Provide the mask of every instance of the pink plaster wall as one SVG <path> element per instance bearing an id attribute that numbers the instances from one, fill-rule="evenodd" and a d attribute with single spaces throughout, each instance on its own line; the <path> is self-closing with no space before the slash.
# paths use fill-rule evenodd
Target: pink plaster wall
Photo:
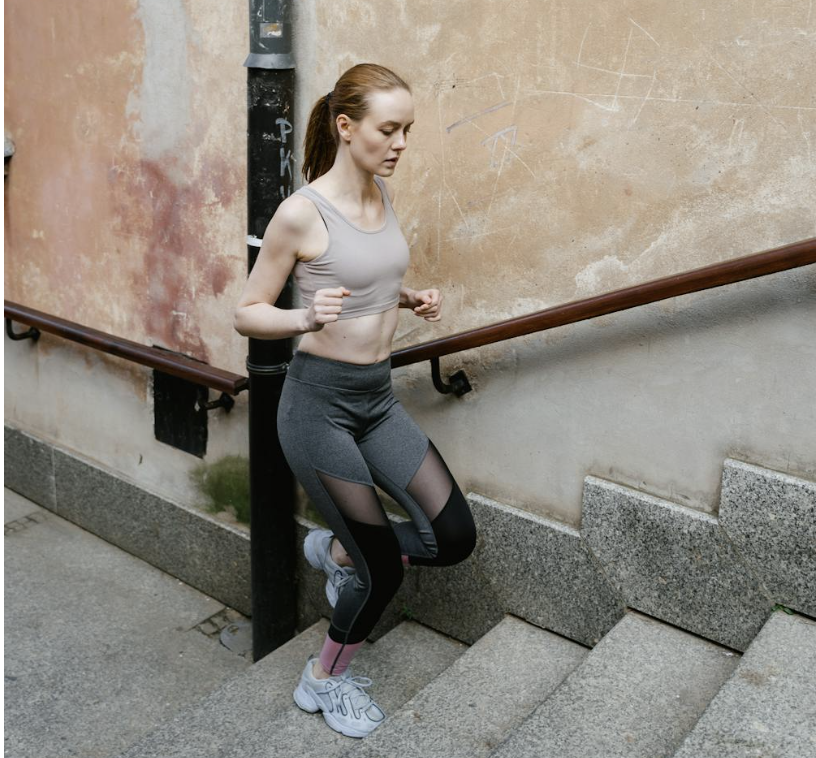
<path id="1" fill-rule="evenodd" d="M 6 182 L 5 298 L 146 344 L 156 344 L 214 364 L 231 339 L 231 307 L 213 305 L 236 277 L 245 277 L 245 236 L 246 70 L 241 66 L 247 49 L 245 8 L 200 7 L 192 2 L 83 2 L 70 7 L 54 0 L 9 0 L 5 5 L 5 129 L 17 147 Z"/>

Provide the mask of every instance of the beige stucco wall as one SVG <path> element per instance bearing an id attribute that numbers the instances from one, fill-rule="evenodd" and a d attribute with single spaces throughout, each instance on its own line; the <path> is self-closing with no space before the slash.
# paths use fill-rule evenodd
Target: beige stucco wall
<path id="1" fill-rule="evenodd" d="M 629 3 L 614 9 L 583 0 L 507 5 L 460 3 L 295 3 L 297 82 L 295 167 L 299 177 L 305 119 L 311 106 L 351 64 L 372 60 L 395 68 L 413 87 L 416 122 L 395 178 L 398 214 L 413 257 L 405 282 L 415 288 L 438 287 L 445 296 L 443 321 L 430 324 L 402 310 L 396 348 L 816 235 L 814 175 L 816 140 L 815 14 L 810 3 Z M 115 9 L 91 2 L 66 14 L 62 4 L 6 2 L 6 129 L 17 145 L 6 187 L 5 298 L 148 344 L 160 345 L 243 374 L 247 342 L 231 329 L 232 310 L 245 280 L 247 8 L 178 0 L 136 0 Z M 729 455 L 816 479 L 816 417 L 806 378 L 816 376 L 816 266 L 689 296 L 442 359 L 443 370 L 465 369 L 476 390 L 460 400 L 435 393 L 427 364 L 395 370 L 396 392 L 442 451 L 465 491 L 472 489 L 577 525 L 584 474 L 614 479 L 703 510 L 716 511 L 721 460 Z M 150 371 L 45 336 L 36 345 L 6 341 L 6 421 L 94 456 L 145 486 L 186 502 L 195 498 L 184 473 L 199 460 L 153 440 Z M 208 460 L 246 449 L 246 394 L 230 414 L 210 414 Z"/>

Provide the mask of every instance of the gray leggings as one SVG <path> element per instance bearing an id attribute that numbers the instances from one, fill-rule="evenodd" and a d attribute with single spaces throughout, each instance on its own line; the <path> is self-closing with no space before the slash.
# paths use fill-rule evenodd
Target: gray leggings
<path id="1" fill-rule="evenodd" d="M 327 635 L 337 643 L 350 644 L 365 640 L 402 582 L 404 569 L 402 556 L 407 555 L 410 565 L 449 566 L 469 557 L 476 544 L 476 531 L 469 505 L 436 447 L 392 394 L 391 358 L 372 364 L 356 364 L 296 350 L 289 366 L 280 401 L 277 422 L 280 443 L 288 464 L 309 497 L 353 561 L 357 575 L 341 589 Z M 374 488 L 375 484 L 390 495 L 407 513 L 411 520 L 392 525 Z"/>

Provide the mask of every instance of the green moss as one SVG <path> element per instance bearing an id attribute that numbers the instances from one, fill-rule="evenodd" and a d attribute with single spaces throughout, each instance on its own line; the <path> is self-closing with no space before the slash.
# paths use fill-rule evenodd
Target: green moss
<path id="1" fill-rule="evenodd" d="M 205 510 L 210 513 L 225 511 L 231 512 L 239 522 L 250 525 L 250 515 L 249 462 L 248 458 L 236 455 L 230 455 L 212 463 L 202 462 L 191 470 L 190 477 L 197 489 L 206 499 Z M 307 497 L 304 502 L 300 502 L 296 508 L 297 512 L 324 528 L 328 528 L 326 521 Z M 388 513 L 406 517 L 406 512 L 385 494 L 381 492 L 381 500 L 385 509 Z"/>
<path id="2" fill-rule="evenodd" d="M 239 521 L 248 525 L 250 520 L 249 458 L 230 454 L 211 464 L 203 462 L 190 471 L 190 477 L 198 489 L 208 500 L 206 510 L 211 513 L 222 511 L 231 511 Z"/>
<path id="3" fill-rule="evenodd" d="M 308 500 L 304 508 L 305 512 L 304 514 L 307 519 L 317 524 L 322 528 L 328 528 L 328 525 L 322 515 L 317 510 L 311 501 L 312 500 Z"/>

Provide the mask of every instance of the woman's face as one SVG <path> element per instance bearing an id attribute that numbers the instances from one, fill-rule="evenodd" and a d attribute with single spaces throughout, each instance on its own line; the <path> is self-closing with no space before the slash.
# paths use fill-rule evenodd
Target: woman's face
<path id="1" fill-rule="evenodd" d="M 341 135 L 346 141 L 354 161 L 362 168 L 375 174 L 391 176 L 397 163 L 389 159 L 398 158 L 407 146 L 407 137 L 414 119 L 412 95 L 401 87 L 387 91 L 376 91 L 369 96 L 369 111 L 361 122 L 347 121 L 338 123 Z"/>

